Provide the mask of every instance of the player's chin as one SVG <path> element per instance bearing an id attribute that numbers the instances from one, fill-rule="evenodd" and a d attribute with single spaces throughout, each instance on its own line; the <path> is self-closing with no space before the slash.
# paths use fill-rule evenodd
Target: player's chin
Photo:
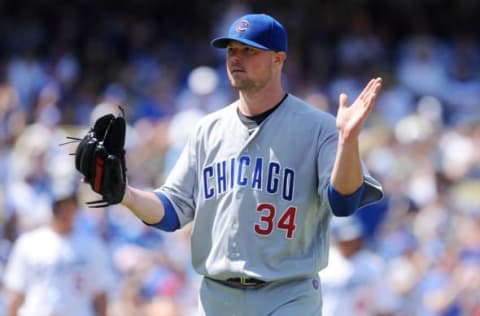
<path id="1" fill-rule="evenodd" d="M 236 76 L 230 76 L 230 82 L 232 87 L 237 89 L 241 89 L 245 88 L 250 85 L 250 80 L 249 80 L 244 77 Z"/>
<path id="2" fill-rule="evenodd" d="M 242 82 L 238 80 L 236 80 L 232 78 L 230 78 L 230 83 L 232 87 L 236 89 L 240 89 L 242 86 Z"/>
<path id="3" fill-rule="evenodd" d="M 243 81 L 247 78 L 244 72 L 239 71 L 235 71 L 233 72 L 229 72 L 229 76 L 230 81 L 234 82 L 239 82 Z"/>

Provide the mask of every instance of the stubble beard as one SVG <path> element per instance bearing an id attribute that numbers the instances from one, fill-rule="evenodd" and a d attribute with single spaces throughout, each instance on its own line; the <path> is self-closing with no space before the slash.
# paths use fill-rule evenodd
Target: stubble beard
<path id="1" fill-rule="evenodd" d="M 255 81 L 248 78 L 235 78 L 232 76 L 230 76 L 230 80 L 231 86 L 235 89 L 240 92 L 252 94 L 260 90 L 265 86 L 265 82 Z"/>

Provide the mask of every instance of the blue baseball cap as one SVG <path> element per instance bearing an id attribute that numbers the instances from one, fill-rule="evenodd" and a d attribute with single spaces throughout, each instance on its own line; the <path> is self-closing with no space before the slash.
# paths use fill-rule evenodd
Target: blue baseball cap
<path id="1" fill-rule="evenodd" d="M 274 18 L 266 14 L 247 14 L 236 20 L 231 25 L 227 36 L 219 37 L 212 40 L 211 45 L 217 48 L 226 48 L 229 42 L 233 40 L 249 46 L 264 50 L 280 51 L 287 52 L 287 35 L 283 26 Z"/>

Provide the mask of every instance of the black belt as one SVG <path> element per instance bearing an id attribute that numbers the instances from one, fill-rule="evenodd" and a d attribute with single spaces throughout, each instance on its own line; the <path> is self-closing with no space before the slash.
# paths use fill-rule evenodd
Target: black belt
<path id="1" fill-rule="evenodd" d="M 222 284 L 229 287 L 240 289 L 257 289 L 262 287 L 266 285 L 267 283 L 265 281 L 253 278 L 240 277 L 236 278 L 230 278 L 226 280 L 209 279 Z"/>

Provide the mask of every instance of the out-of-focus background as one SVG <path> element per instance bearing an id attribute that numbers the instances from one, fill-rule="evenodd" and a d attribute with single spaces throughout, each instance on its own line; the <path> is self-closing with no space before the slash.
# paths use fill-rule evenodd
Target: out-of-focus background
<path id="1" fill-rule="evenodd" d="M 96 117 L 124 106 L 128 123 L 127 160 L 129 182 L 137 187 L 154 188 L 162 184 L 183 145 L 192 125 L 202 116 L 231 102 L 237 95 L 229 87 L 224 68 L 224 52 L 210 47 L 209 41 L 226 30 L 233 19 L 247 12 L 264 12 L 276 16 L 289 32 L 289 52 L 285 72 L 286 90 L 303 98 L 316 107 L 335 114 L 339 92 L 347 92 L 352 101 L 371 76 L 383 76 L 384 86 L 362 135 L 362 155 L 371 172 L 384 185 L 386 196 L 382 202 L 360 211 L 370 249 L 385 260 L 388 269 L 383 280 L 401 301 L 399 315 L 480 315 L 480 2 L 475 0 L 440 1 L 436 0 L 260 1 L 148 1 L 81 1 L 0 1 L 0 272 L 4 268 L 12 245 L 19 235 L 47 222 L 55 189 L 79 182 L 79 175 L 73 168 L 75 145 L 58 146 L 68 136 L 81 136 Z M 173 233 L 163 233 L 146 226 L 120 206 L 103 209 L 82 208 L 78 220 L 78 227 L 101 237 L 107 245 L 116 279 L 110 293 L 109 315 L 194 315 L 199 277 L 190 268 L 189 227 Z M 81 185 L 77 191 L 82 201 L 94 198 L 86 185 Z M 0 286 L 0 315 L 4 314 L 5 296 Z"/>

